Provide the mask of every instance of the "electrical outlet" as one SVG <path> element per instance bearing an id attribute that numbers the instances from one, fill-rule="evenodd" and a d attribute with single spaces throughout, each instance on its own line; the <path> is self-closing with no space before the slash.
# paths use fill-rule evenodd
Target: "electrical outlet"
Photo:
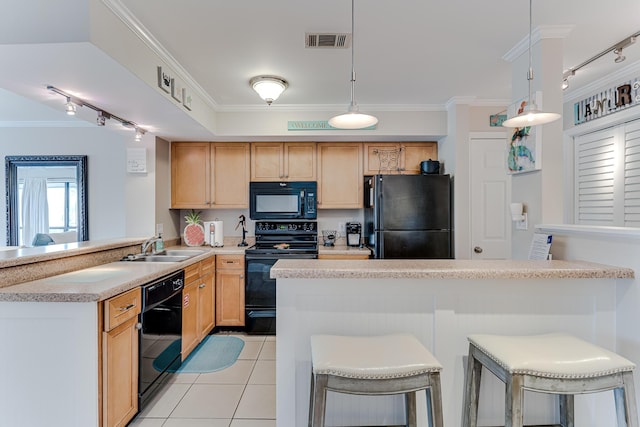
<path id="1" fill-rule="evenodd" d="M 518 230 L 528 230 L 528 220 L 527 213 L 523 213 L 523 219 L 520 221 L 516 221 L 515 224 L 515 228 Z"/>
<path id="2" fill-rule="evenodd" d="M 156 235 L 159 235 L 163 233 L 163 224 L 161 223 L 157 224 L 156 225 Z"/>

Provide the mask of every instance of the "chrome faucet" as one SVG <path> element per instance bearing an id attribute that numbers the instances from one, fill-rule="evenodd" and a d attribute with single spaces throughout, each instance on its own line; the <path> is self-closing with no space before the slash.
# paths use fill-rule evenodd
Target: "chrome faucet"
<path id="1" fill-rule="evenodd" d="M 147 252 L 150 246 L 152 249 L 152 254 L 156 253 L 154 243 L 159 240 L 159 237 L 155 236 L 153 236 L 145 241 L 142 245 L 141 247 L 141 251 L 142 255 L 146 255 Z"/>

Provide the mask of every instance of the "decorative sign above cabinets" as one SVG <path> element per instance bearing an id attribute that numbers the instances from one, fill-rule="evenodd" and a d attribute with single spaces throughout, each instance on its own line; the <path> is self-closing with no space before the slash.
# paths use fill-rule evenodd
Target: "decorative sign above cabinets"
<path id="1" fill-rule="evenodd" d="M 640 104 L 640 78 L 636 78 L 604 90 L 584 99 L 574 104 L 574 125 L 578 125 L 622 110 L 632 106 Z"/>
<path id="2" fill-rule="evenodd" d="M 322 130 L 345 130 L 333 127 L 329 124 L 327 120 L 303 121 L 288 121 L 288 131 L 299 131 Z M 375 130 L 376 126 L 374 125 L 369 127 L 356 130 Z"/>

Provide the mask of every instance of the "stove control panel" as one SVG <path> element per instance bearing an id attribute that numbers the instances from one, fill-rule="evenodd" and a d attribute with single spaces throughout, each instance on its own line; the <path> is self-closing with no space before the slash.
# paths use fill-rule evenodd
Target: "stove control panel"
<path id="1" fill-rule="evenodd" d="M 313 221 L 289 222 L 265 221 L 256 221 L 255 226 L 256 234 L 313 234 L 317 233 L 317 222 Z"/>

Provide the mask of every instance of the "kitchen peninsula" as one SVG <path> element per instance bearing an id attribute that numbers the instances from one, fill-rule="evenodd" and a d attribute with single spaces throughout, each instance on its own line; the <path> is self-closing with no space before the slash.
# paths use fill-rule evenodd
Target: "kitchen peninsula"
<path id="1" fill-rule="evenodd" d="M 580 261 L 369 260 L 355 261 L 311 260 L 279 260 L 270 272 L 277 281 L 277 419 L 280 426 L 307 425 L 311 365 L 309 336 L 322 333 L 344 335 L 379 335 L 398 332 L 411 332 L 428 348 L 443 365 L 442 382 L 444 425 L 456 426 L 460 423 L 466 355 L 468 351 L 467 335 L 474 333 L 522 335 L 556 331 L 570 333 L 610 349 L 615 349 L 616 327 L 616 291 L 620 284 L 629 282 L 634 276 L 633 270 Z M 332 425 L 395 425 L 403 423 L 403 402 L 399 396 L 373 398 L 329 393 L 327 404 L 327 424 Z M 575 397 L 576 424 L 595 427 L 614 426 L 615 418 L 612 393 Z M 480 404 L 479 425 L 503 425 L 503 385 L 490 375 L 484 375 L 487 398 Z M 554 424 L 554 402 L 549 396 L 527 393 L 525 399 L 527 424 Z M 427 410 L 419 395 L 419 411 Z"/>

